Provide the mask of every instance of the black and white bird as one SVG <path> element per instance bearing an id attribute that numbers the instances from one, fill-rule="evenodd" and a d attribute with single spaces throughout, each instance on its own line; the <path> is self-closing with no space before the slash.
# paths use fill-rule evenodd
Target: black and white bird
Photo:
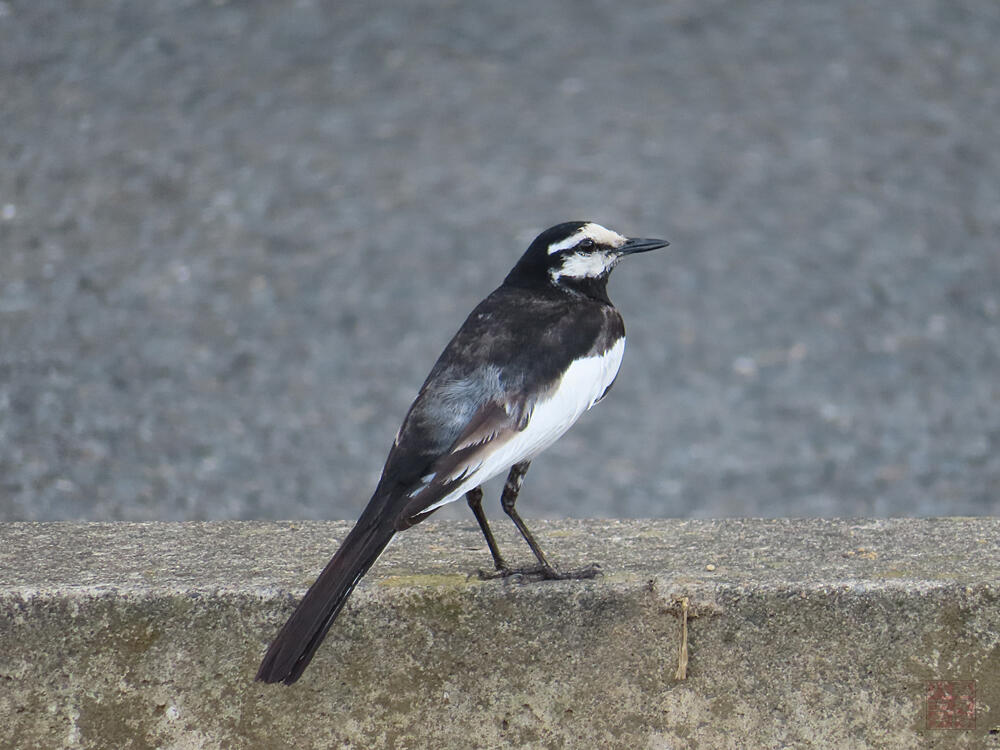
<path id="1" fill-rule="evenodd" d="M 625 324 L 606 293 L 609 273 L 624 256 L 667 246 L 664 240 L 627 238 L 592 222 L 567 222 L 540 233 L 500 285 L 474 309 L 435 363 L 399 429 L 376 489 L 363 513 L 269 648 L 256 676 L 259 681 L 293 683 L 301 676 L 352 591 L 396 533 L 422 521 L 441 506 L 465 497 L 486 539 L 498 576 L 519 573 L 548 579 L 593 577 L 597 566 L 563 573 L 551 566 L 514 507 L 528 464 L 607 394 L 618 373 L 625 346 Z M 532 550 L 538 564 L 521 570 L 511 569 L 501 555 L 482 507 L 482 483 L 510 469 L 500 502 Z"/>

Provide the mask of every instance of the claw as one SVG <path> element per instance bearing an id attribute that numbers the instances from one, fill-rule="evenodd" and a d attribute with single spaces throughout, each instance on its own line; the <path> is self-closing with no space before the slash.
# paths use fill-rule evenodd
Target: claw
<path id="1" fill-rule="evenodd" d="M 523 568 L 502 568 L 492 571 L 485 571 L 480 569 L 476 572 L 481 580 L 486 580 L 514 578 L 523 579 L 527 581 L 560 580 L 577 580 L 592 579 L 603 574 L 600 564 L 595 563 L 585 567 L 568 571 L 560 571 L 550 566 L 537 565 Z"/>

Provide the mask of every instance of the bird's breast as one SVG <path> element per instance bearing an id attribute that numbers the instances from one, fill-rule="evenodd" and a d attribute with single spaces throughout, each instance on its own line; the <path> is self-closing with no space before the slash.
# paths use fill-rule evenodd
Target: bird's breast
<path id="1" fill-rule="evenodd" d="M 582 414 L 598 402 L 608 390 L 617 375 L 624 354 L 625 338 L 621 337 L 605 352 L 577 359 L 571 363 L 560 379 L 535 403 L 528 423 L 521 435 L 525 451 L 529 456 L 536 454 L 550 445 L 576 422 Z"/>

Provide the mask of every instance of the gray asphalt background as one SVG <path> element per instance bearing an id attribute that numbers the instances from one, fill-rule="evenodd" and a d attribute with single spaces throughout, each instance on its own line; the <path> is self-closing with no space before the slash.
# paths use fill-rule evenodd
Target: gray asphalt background
<path id="1" fill-rule="evenodd" d="M 526 516 L 802 516 L 1000 514 L 1000 4 L 992 0 L 717 2 L 414 2 L 382 3 L 8 0 L 0 3 L 0 519 L 354 518 L 367 499 L 400 419 L 437 354 L 474 304 L 496 286 L 536 232 L 560 220 L 593 219 L 627 234 L 668 237 L 670 250 L 634 258 L 617 270 L 610 289 L 629 327 L 629 348 L 613 395 L 532 466 L 520 505 Z"/>

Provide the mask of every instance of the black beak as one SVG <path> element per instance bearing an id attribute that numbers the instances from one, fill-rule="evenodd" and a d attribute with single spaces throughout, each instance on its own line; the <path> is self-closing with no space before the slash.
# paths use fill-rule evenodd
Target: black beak
<path id="1" fill-rule="evenodd" d="M 664 240 L 656 239 L 629 238 L 626 243 L 619 248 L 619 254 L 625 255 L 650 251 L 668 246 L 670 243 Z"/>

